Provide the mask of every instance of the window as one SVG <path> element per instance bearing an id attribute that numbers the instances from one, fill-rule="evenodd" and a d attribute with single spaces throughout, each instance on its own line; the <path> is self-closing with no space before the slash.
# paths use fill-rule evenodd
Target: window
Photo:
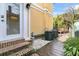
<path id="1" fill-rule="evenodd" d="M 20 32 L 20 4 L 10 3 L 12 4 L 7 4 L 7 8 L 6 12 L 7 18 L 6 16 L 7 20 L 7 35 L 15 34 L 19 34 Z"/>

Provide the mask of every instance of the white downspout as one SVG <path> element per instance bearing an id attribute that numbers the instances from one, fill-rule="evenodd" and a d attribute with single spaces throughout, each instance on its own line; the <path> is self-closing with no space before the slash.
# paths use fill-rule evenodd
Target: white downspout
<path id="1" fill-rule="evenodd" d="M 31 39 L 30 28 L 30 13 L 29 15 L 30 11 L 26 8 L 26 4 L 24 4 L 24 36 L 25 40 L 31 40 L 30 37 Z"/>

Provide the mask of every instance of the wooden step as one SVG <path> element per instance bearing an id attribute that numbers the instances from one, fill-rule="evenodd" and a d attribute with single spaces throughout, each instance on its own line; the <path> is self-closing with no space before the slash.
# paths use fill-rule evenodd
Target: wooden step
<path id="1" fill-rule="evenodd" d="M 22 56 L 26 54 L 31 52 L 32 50 L 31 46 L 30 48 L 28 48 L 22 49 L 22 50 L 12 54 L 9 56 Z"/>
<path id="2" fill-rule="evenodd" d="M 25 39 L 15 39 L 11 40 L 8 40 L 0 41 L 0 49 L 13 45 L 20 43 L 25 42 Z"/>
<path id="3" fill-rule="evenodd" d="M 0 49 L 0 54 L 13 50 L 21 47 L 26 46 L 32 43 L 30 42 L 24 42 L 10 46 Z"/>

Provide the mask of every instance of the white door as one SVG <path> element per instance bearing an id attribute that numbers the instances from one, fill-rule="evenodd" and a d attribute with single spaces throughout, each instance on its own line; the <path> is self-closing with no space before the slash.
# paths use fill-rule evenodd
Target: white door
<path id="1" fill-rule="evenodd" d="M 23 22 L 22 17 L 22 4 L 16 3 L 5 3 L 7 4 L 2 4 L 2 6 L 0 6 L 1 12 L 0 10 L 1 15 L 0 16 L 1 16 L 0 21 L 0 29 L 1 27 L 0 32 L 1 33 L 0 36 L 1 40 L 7 40 L 19 38 L 22 38 L 22 33 L 23 35 L 22 30 L 22 26 L 23 26 L 22 22 L 23 24 L 22 20 Z M 1 7 L 2 7 L 2 8 L 1 9 Z"/>
<path id="2" fill-rule="evenodd" d="M 5 4 L 0 4 L 0 40 L 4 40 L 3 39 L 5 35 L 5 28 L 6 30 L 5 26 L 5 21 L 6 23 L 5 19 L 4 15 L 5 17 Z M 3 7 L 4 7 L 4 8 L 3 9 Z"/>

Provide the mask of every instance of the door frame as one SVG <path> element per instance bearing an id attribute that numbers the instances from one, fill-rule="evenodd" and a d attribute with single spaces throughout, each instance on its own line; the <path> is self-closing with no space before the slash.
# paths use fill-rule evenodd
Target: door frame
<path id="1" fill-rule="evenodd" d="M 6 25 L 5 17 L 2 18 L 2 16 L 5 16 L 5 10 L 4 12 L 5 8 L 5 4 L 3 3 L 2 3 L 0 5 L 0 41 L 4 40 L 5 34 L 5 28 L 6 30 L 5 23 Z M 2 22 L 2 20 L 3 20 L 3 21 Z"/>

